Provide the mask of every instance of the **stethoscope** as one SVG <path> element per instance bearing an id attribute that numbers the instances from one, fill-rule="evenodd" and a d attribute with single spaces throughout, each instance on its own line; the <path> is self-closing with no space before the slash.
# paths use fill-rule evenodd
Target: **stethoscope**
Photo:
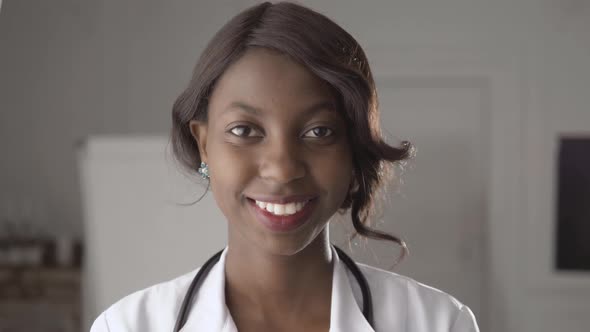
<path id="1" fill-rule="evenodd" d="M 223 251 L 223 249 L 207 260 L 205 264 L 201 267 L 191 283 L 183 300 L 176 322 L 173 332 L 178 332 L 186 323 L 192 302 L 201 284 L 215 263 L 218 262 Z M 366 279 L 354 261 L 338 247 L 334 246 L 339 257 L 353 274 L 360 287 L 362 296 L 363 310 L 363 314 L 368 323 L 373 327 L 373 320 L 372 299 L 370 290 Z"/>

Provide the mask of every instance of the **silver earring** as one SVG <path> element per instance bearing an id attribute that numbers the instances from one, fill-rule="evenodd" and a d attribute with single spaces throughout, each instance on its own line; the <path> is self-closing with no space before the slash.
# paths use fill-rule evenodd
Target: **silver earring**
<path id="1" fill-rule="evenodd" d="M 203 179 L 209 179 L 209 169 L 207 164 L 203 162 L 201 162 L 201 164 L 199 168 L 198 169 L 198 174 L 200 174 Z"/>

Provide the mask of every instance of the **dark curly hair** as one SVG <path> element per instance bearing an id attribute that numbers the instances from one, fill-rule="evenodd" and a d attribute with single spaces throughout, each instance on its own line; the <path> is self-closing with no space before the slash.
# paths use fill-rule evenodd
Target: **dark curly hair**
<path id="1" fill-rule="evenodd" d="M 175 101 L 172 112 L 171 142 L 175 159 L 192 174 L 201 162 L 198 147 L 189 129 L 189 120 L 207 121 L 208 101 L 217 81 L 224 71 L 250 48 L 261 47 L 277 51 L 304 65 L 319 78 L 328 83 L 336 94 L 338 110 L 346 122 L 348 138 L 353 154 L 354 183 L 341 208 L 344 212 L 350 208 L 352 222 L 357 234 L 369 238 L 393 241 L 402 247 L 401 259 L 408 251 L 403 239 L 368 227 L 376 196 L 392 172 L 393 166 L 411 157 L 414 149 L 409 142 L 403 141 L 399 148 L 390 146 L 384 141 L 380 128 L 376 88 L 366 56 L 357 41 L 347 32 L 327 17 L 308 8 L 289 2 L 272 3 L 266 2 L 249 8 L 235 16 L 216 33 L 199 58 L 188 86 Z"/>

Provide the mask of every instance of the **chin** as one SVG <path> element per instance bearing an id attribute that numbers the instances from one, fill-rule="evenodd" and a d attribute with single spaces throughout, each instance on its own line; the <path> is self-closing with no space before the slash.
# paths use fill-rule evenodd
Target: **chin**
<path id="1" fill-rule="evenodd" d="M 319 241 L 323 229 L 328 226 L 326 225 L 313 234 L 292 234 L 292 236 L 283 236 L 283 237 L 274 235 L 268 236 L 263 240 L 258 242 L 260 244 L 259 248 L 272 255 L 289 256 L 294 256 L 306 249 L 316 241 Z"/>

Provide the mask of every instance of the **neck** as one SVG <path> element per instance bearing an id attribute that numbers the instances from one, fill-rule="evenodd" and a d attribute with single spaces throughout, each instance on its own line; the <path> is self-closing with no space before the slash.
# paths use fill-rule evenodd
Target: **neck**
<path id="1" fill-rule="evenodd" d="M 330 317 L 332 274 L 332 255 L 326 227 L 309 245 L 295 254 L 287 255 L 270 253 L 265 248 L 257 247 L 251 244 L 240 245 L 240 241 L 230 242 L 226 258 L 225 272 L 226 276 L 226 302 L 234 318 L 240 313 L 250 317 L 257 317 L 261 320 L 294 319 L 301 316 L 318 315 Z"/>

